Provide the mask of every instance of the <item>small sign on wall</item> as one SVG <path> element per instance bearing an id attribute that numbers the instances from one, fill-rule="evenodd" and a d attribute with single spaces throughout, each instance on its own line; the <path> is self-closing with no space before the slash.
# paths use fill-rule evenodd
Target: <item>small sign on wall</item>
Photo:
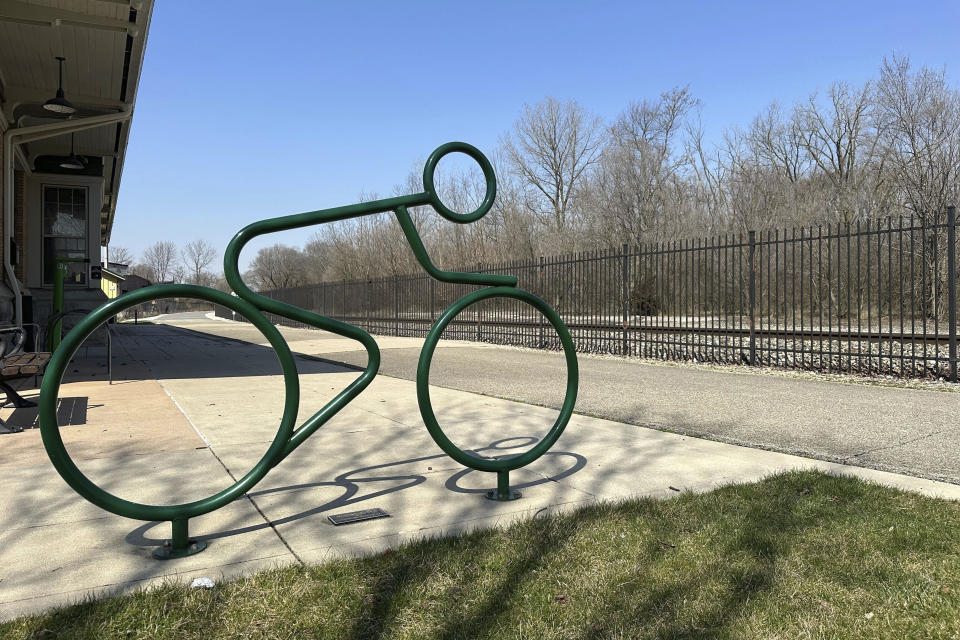
<path id="1" fill-rule="evenodd" d="M 90 270 L 90 276 L 91 280 L 98 280 L 102 278 L 102 267 L 98 265 L 91 265 Z"/>

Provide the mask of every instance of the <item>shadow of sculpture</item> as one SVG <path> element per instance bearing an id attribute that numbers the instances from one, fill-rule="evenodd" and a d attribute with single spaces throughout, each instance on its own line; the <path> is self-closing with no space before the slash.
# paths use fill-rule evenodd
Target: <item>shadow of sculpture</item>
<path id="1" fill-rule="evenodd" d="M 337 475 L 332 480 L 302 483 L 252 492 L 245 496 L 255 504 L 257 499 L 262 497 L 321 487 L 339 487 L 343 492 L 339 497 L 312 508 L 287 516 L 251 525 L 196 537 L 208 542 L 214 540 L 253 532 L 285 524 L 323 513 L 346 507 L 412 488 L 427 481 L 427 476 L 417 473 L 388 473 L 389 469 L 414 463 L 449 459 L 445 452 L 421 457 L 410 458 L 357 468 Z M 543 457 L 562 458 L 571 458 L 572 464 L 561 472 L 511 485 L 517 489 L 524 489 L 554 482 L 572 475 L 585 468 L 588 458 L 577 453 L 551 450 L 545 453 Z M 473 449 L 470 453 L 479 457 L 494 457 L 502 459 L 517 456 L 520 452 L 500 454 L 495 456 L 480 456 L 487 451 L 505 452 L 522 447 L 529 447 L 540 440 L 534 436 L 517 436 L 494 441 L 485 447 Z M 166 522 L 153 521 L 144 523 L 127 534 L 124 541 L 134 546 L 155 546 L 163 543 L 164 538 L 148 537 L 148 532 L 153 528 Z M 454 493 L 473 494 L 486 493 L 487 489 L 472 489 L 459 486 L 463 479 L 475 470 L 464 467 L 450 475 L 444 482 L 444 488 Z M 382 482 L 401 482 L 391 487 L 361 494 L 361 485 Z"/>

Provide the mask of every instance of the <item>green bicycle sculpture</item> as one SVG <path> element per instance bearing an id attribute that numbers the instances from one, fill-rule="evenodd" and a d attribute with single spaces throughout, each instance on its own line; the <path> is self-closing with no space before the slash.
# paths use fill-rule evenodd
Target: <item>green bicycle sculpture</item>
<path id="1" fill-rule="evenodd" d="M 497 488 L 487 494 L 493 500 L 512 500 L 521 496 L 509 486 L 509 472 L 529 464 L 548 451 L 565 429 L 574 408 L 578 387 L 578 365 L 572 338 L 558 313 L 544 300 L 519 288 L 515 276 L 444 271 L 432 264 L 407 208 L 428 205 L 445 218 L 460 225 L 477 221 L 490 211 L 496 195 L 496 181 L 491 163 L 477 148 L 462 142 L 452 142 L 435 149 L 426 162 L 423 175 L 424 192 L 269 219 L 250 224 L 237 233 L 230 242 L 224 255 L 224 274 L 236 296 L 215 289 L 183 284 L 155 285 L 136 290 L 105 303 L 83 318 L 65 337 L 51 359 L 41 386 L 39 416 L 42 440 L 51 461 L 68 485 L 93 504 L 120 516 L 147 521 L 171 521 L 172 538 L 153 553 L 158 558 L 184 557 L 204 550 L 206 542 L 189 538 L 188 519 L 211 512 L 244 495 L 271 470 L 370 384 L 379 370 L 380 354 L 374 338 L 361 328 L 256 294 L 242 281 L 238 264 L 241 250 L 253 238 L 265 234 L 379 213 L 394 213 L 419 263 L 434 278 L 443 282 L 486 286 L 459 298 L 438 318 L 428 334 L 419 359 L 416 384 L 419 409 L 429 433 L 444 452 L 468 468 L 497 474 Z M 175 505 L 151 505 L 129 501 L 103 490 L 80 471 L 66 451 L 57 422 L 57 399 L 65 369 L 84 340 L 109 319 L 137 304 L 165 297 L 187 297 L 216 303 L 244 316 L 265 336 L 277 354 L 283 373 L 285 392 L 282 418 L 275 437 L 263 457 L 240 479 L 222 491 L 201 500 Z M 458 314 L 472 304 L 497 297 L 512 298 L 530 304 L 547 318 L 559 335 L 567 365 L 566 393 L 558 416 L 549 432 L 534 446 L 518 456 L 497 459 L 481 458 L 459 448 L 447 437 L 438 422 L 431 403 L 429 381 L 431 359 L 443 331 Z M 266 318 L 265 311 L 356 340 L 365 346 L 369 361 L 360 376 L 296 429 L 300 390 L 294 356 L 276 327 Z M 435 189 L 434 176 L 439 159 L 453 152 L 465 153 L 479 164 L 487 184 L 484 199 L 475 212 L 460 214 L 443 205 Z"/>

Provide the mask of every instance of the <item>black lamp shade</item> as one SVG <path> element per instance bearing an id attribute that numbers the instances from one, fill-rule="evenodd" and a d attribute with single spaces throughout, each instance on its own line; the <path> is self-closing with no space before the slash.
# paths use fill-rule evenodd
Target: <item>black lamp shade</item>
<path id="1" fill-rule="evenodd" d="M 59 56 L 56 58 L 58 62 L 58 75 L 59 73 L 58 88 L 55 97 L 45 102 L 43 106 L 44 109 L 55 113 L 66 115 L 75 113 L 77 109 L 70 101 L 66 99 L 63 89 L 62 74 L 64 58 Z"/>
<path id="2" fill-rule="evenodd" d="M 61 168 L 77 170 L 82 170 L 86 166 L 80 158 L 75 155 L 71 155 L 63 159 L 59 164 Z"/>
<path id="3" fill-rule="evenodd" d="M 75 153 L 75 134 L 71 132 L 71 152 L 69 156 L 64 158 L 59 164 L 60 168 L 79 170 L 86 168 L 86 163 L 79 157 Z"/>
<path id="4" fill-rule="evenodd" d="M 56 96 L 50 99 L 44 103 L 43 108 L 46 110 L 60 114 L 74 114 L 77 110 L 76 108 L 71 102 L 65 98 L 64 93 L 62 89 L 58 89 Z"/>

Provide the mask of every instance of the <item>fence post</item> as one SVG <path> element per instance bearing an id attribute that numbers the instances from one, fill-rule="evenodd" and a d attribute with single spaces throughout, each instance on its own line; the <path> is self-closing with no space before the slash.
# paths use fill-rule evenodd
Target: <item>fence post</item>
<path id="1" fill-rule="evenodd" d="M 476 311 L 476 341 L 481 343 L 481 335 L 482 331 L 481 326 L 482 302 L 477 304 Z M 477 265 L 476 272 L 479 273 L 481 272 L 481 263 L 478 262 Z"/>
<path id="2" fill-rule="evenodd" d="M 949 378 L 951 382 L 957 382 L 957 307 L 956 284 L 956 211 L 954 206 L 948 206 L 947 211 L 947 236 L 948 244 L 947 267 L 948 300 L 949 344 Z"/>
<path id="3" fill-rule="evenodd" d="M 431 325 L 435 320 L 435 280 L 431 277 L 429 281 L 430 283 L 430 302 L 429 300 L 430 309 Z"/>
<path id="4" fill-rule="evenodd" d="M 624 243 L 622 246 L 621 259 L 622 299 L 622 355 L 625 357 L 629 355 L 628 350 L 629 301 L 629 290 L 628 283 L 629 271 L 628 244 Z"/>
<path id="5" fill-rule="evenodd" d="M 539 260 L 538 283 L 538 289 L 537 294 L 546 299 L 546 296 L 543 288 L 544 266 L 544 257 L 540 255 Z M 544 346 L 544 317 L 542 313 L 538 314 L 539 319 L 538 336 L 538 348 L 542 349 Z"/>
<path id="6" fill-rule="evenodd" d="M 756 277 L 756 232 L 752 230 L 748 232 L 749 250 L 749 281 L 748 290 L 750 314 L 749 325 L 750 332 L 749 341 L 749 364 L 752 366 L 756 365 L 756 329 L 755 325 L 756 319 L 756 285 L 755 281 Z"/>
<path id="7" fill-rule="evenodd" d="M 366 283 L 365 294 L 365 301 L 366 331 L 371 332 L 370 320 L 371 310 L 371 299 L 372 279 L 368 278 Z"/>
<path id="8" fill-rule="evenodd" d="M 399 276 L 395 274 L 394 281 L 394 316 L 395 336 L 399 337 L 399 326 L 400 322 L 399 317 Z"/>

